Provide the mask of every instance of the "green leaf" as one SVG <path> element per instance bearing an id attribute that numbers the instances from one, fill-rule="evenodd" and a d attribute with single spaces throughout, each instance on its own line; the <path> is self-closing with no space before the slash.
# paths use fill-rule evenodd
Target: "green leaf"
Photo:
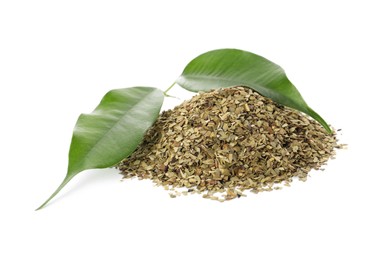
<path id="1" fill-rule="evenodd" d="M 158 117 L 164 98 L 163 92 L 159 89 L 147 87 L 134 87 L 132 88 L 118 89 L 109 91 L 103 98 L 95 110 L 89 114 L 81 114 L 75 126 L 69 152 L 69 161 L 67 174 L 62 183 L 57 189 L 37 210 L 43 207 L 75 176 L 82 171 L 87 169 L 104 168 L 112 166 L 131 154 L 135 150 L 142 140 L 148 128 L 152 126 L 155 121 Z"/>
<path id="2" fill-rule="evenodd" d="M 177 79 L 176 83 L 187 90 L 195 92 L 202 91 L 208 91 L 212 89 L 236 86 L 245 86 L 253 89 L 262 95 L 269 98 L 278 103 L 295 109 L 309 115 L 317 121 L 330 133 L 332 132 L 326 121 L 308 106 L 297 89 L 290 81 L 281 67 L 270 61 L 262 57 L 252 53 L 235 49 L 219 49 L 202 54 L 191 61 L 185 68 L 181 76 Z"/>

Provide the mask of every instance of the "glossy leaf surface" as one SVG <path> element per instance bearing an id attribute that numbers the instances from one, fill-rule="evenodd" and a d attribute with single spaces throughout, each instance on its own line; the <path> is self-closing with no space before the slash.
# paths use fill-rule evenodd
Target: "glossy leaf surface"
<path id="1" fill-rule="evenodd" d="M 270 61 L 258 55 L 245 51 L 234 49 L 219 49 L 202 54 L 191 61 L 185 68 L 181 76 L 177 79 L 176 83 L 187 90 L 195 92 L 202 91 L 208 91 L 212 89 L 236 86 L 245 86 L 253 89 L 262 95 L 269 98 L 282 105 L 290 107 L 309 115 L 317 121 L 331 134 L 331 129 L 322 117 L 309 107 L 297 89 L 290 81 L 281 67 Z"/>
<path id="2" fill-rule="evenodd" d="M 103 98 L 95 110 L 89 114 L 81 114 L 75 126 L 69 152 L 69 159 L 67 175 L 62 183 L 46 202 L 43 203 L 38 209 L 43 207 L 75 176 L 79 173 L 85 170 L 90 169 L 111 167 L 132 153 L 140 143 L 149 127 L 153 124 L 158 117 L 164 98 L 163 92 L 159 89 L 147 87 L 135 87 L 131 88 L 119 89 L 109 91 Z"/>

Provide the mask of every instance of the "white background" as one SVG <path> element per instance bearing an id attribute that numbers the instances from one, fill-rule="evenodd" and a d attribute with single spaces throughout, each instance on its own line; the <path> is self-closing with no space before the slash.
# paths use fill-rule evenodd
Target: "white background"
<path id="1" fill-rule="evenodd" d="M 386 46 L 385 35 L 385 10 L 380 1 L 169 1 L 28 1 L 6 0 L 0 2 L 0 110 L 1 116 L 0 259 L 296 259 L 385 259 L 386 226 L 385 221 L 385 108 L 384 103 Z M 142 85 L 166 89 L 177 77 L 188 62 L 201 53 L 217 48 L 239 48 L 259 54 L 282 66 L 308 103 L 337 129 L 341 128 L 340 142 L 348 144 L 348 149 L 338 151 L 336 160 L 331 160 L 324 172 L 314 172 L 306 183 L 295 183 L 291 188 L 264 194 L 255 195 L 225 203 L 220 203 L 193 196 L 171 199 L 166 191 L 146 181 L 122 181 L 116 170 L 91 170 L 78 175 L 43 211 L 34 211 L 54 190 L 64 177 L 67 165 L 67 154 L 73 127 L 79 114 L 92 111 L 104 94 L 110 89 Z M 190 95 L 176 88 L 169 93 L 185 98 Z M 166 106 L 171 107 L 176 102 L 168 98 Z"/>

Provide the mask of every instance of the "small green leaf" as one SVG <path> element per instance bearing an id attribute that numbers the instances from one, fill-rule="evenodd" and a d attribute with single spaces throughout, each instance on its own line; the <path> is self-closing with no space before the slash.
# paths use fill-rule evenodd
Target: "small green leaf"
<path id="1" fill-rule="evenodd" d="M 104 168 L 112 166 L 131 154 L 135 150 L 142 140 L 147 130 L 155 121 L 158 117 L 164 98 L 163 92 L 159 89 L 147 87 L 135 87 L 131 88 L 119 89 L 109 91 L 103 98 L 95 110 L 89 114 L 81 114 L 75 126 L 69 152 L 69 161 L 67 174 L 61 185 L 57 189 L 38 209 L 43 207 L 75 176 L 82 171 L 87 169 Z"/>
<path id="2" fill-rule="evenodd" d="M 177 79 L 176 83 L 187 90 L 195 92 L 202 91 L 207 91 L 217 88 L 237 86 L 245 86 L 253 89 L 262 95 L 271 99 L 280 104 L 296 109 L 309 115 L 317 121 L 330 133 L 332 132 L 327 122 L 308 106 L 297 89 L 289 80 L 281 67 L 262 57 L 252 53 L 235 49 L 219 49 L 202 54 L 191 61 L 185 68 L 181 76 Z"/>

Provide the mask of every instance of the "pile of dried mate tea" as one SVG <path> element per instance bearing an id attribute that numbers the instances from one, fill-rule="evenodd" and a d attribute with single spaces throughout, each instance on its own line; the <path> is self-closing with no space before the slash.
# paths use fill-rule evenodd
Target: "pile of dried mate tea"
<path id="1" fill-rule="evenodd" d="M 319 169 L 330 158 L 334 156 L 334 148 L 339 148 L 335 134 L 328 134 L 320 124 L 301 113 L 290 108 L 284 107 L 250 89 L 242 87 L 232 87 L 199 94 L 171 110 L 164 111 L 151 129 L 149 129 L 142 143 L 132 155 L 121 162 L 118 167 L 125 178 L 149 179 L 171 191 L 170 196 L 192 193 L 203 193 L 203 197 L 222 201 L 244 196 L 243 191 L 248 190 L 255 193 L 274 189 L 280 189 L 282 184 L 288 186 L 294 177 L 304 181 L 311 169 Z M 182 192 L 178 188 L 185 188 Z"/>

